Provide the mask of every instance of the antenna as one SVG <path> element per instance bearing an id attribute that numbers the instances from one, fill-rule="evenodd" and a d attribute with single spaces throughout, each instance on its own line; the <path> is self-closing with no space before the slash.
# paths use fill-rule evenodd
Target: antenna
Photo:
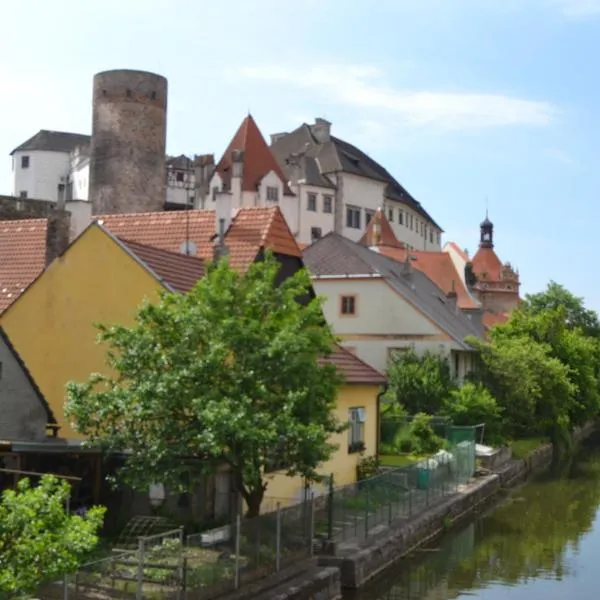
<path id="1" fill-rule="evenodd" d="M 488 218 L 488 213 L 489 203 L 488 196 L 486 196 L 485 199 L 485 214 L 487 220 Z"/>

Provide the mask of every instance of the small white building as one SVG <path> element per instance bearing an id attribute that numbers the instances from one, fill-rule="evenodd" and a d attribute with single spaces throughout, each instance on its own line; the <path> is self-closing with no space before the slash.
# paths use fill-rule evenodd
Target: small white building
<path id="1" fill-rule="evenodd" d="M 474 351 L 464 340 L 469 336 L 483 338 L 484 332 L 480 321 L 473 320 L 458 308 L 456 294 L 443 292 L 423 273 L 412 266 L 410 259 L 401 263 L 335 233 L 330 233 L 304 250 L 303 259 L 312 276 L 315 292 L 325 298 L 324 313 L 335 334 L 342 340 L 342 345 L 379 371 L 386 372 L 390 358 L 396 353 L 412 349 L 419 355 L 427 351 L 441 354 L 449 360 L 453 375 L 461 381 L 474 365 Z"/>

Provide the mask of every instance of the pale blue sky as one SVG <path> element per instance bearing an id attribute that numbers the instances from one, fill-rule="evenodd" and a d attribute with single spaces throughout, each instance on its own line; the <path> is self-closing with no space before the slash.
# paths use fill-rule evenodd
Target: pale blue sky
<path id="1" fill-rule="evenodd" d="M 352 0 L 231 0 L 227 2 L 136 0 L 89 2 L 62 0 L 28 0 L 3 9 L 4 22 L 0 39 L 0 134 L 6 165 L 0 169 L 0 193 L 10 192 L 10 150 L 41 128 L 90 133 L 92 76 L 97 71 L 114 68 L 144 69 L 161 73 L 169 78 L 168 153 L 221 153 L 249 109 L 264 134 L 290 129 L 319 115 L 333 122 L 333 133 L 361 147 L 386 166 L 446 230 L 445 236 L 474 252 L 487 197 L 499 255 L 520 268 L 524 292 L 536 291 L 555 278 L 600 310 L 600 283 L 596 280 L 600 181 L 600 114 L 599 110 L 600 0 L 380 0 L 370 3 Z"/>

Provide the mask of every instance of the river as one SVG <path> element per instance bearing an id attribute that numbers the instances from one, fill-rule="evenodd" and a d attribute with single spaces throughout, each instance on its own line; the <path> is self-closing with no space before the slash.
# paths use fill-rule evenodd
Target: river
<path id="1" fill-rule="evenodd" d="M 344 600 L 563 600 L 570 598 L 581 600 L 597 600 L 600 593 L 600 437 L 583 445 L 577 455 L 570 462 L 558 466 L 513 492 L 493 509 L 455 530 L 451 531 L 431 546 L 389 568 L 383 575 L 359 592 L 345 594 Z"/>

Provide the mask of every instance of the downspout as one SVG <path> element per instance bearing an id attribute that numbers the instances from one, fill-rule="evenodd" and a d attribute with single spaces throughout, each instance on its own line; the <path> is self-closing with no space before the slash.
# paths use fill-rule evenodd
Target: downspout
<path id="1" fill-rule="evenodd" d="M 383 385 L 381 391 L 377 394 L 376 407 L 377 412 L 376 423 L 377 430 L 376 445 L 376 454 L 379 458 L 380 450 L 381 424 L 381 401 L 382 397 L 386 394 L 389 388 L 387 380 Z"/>

